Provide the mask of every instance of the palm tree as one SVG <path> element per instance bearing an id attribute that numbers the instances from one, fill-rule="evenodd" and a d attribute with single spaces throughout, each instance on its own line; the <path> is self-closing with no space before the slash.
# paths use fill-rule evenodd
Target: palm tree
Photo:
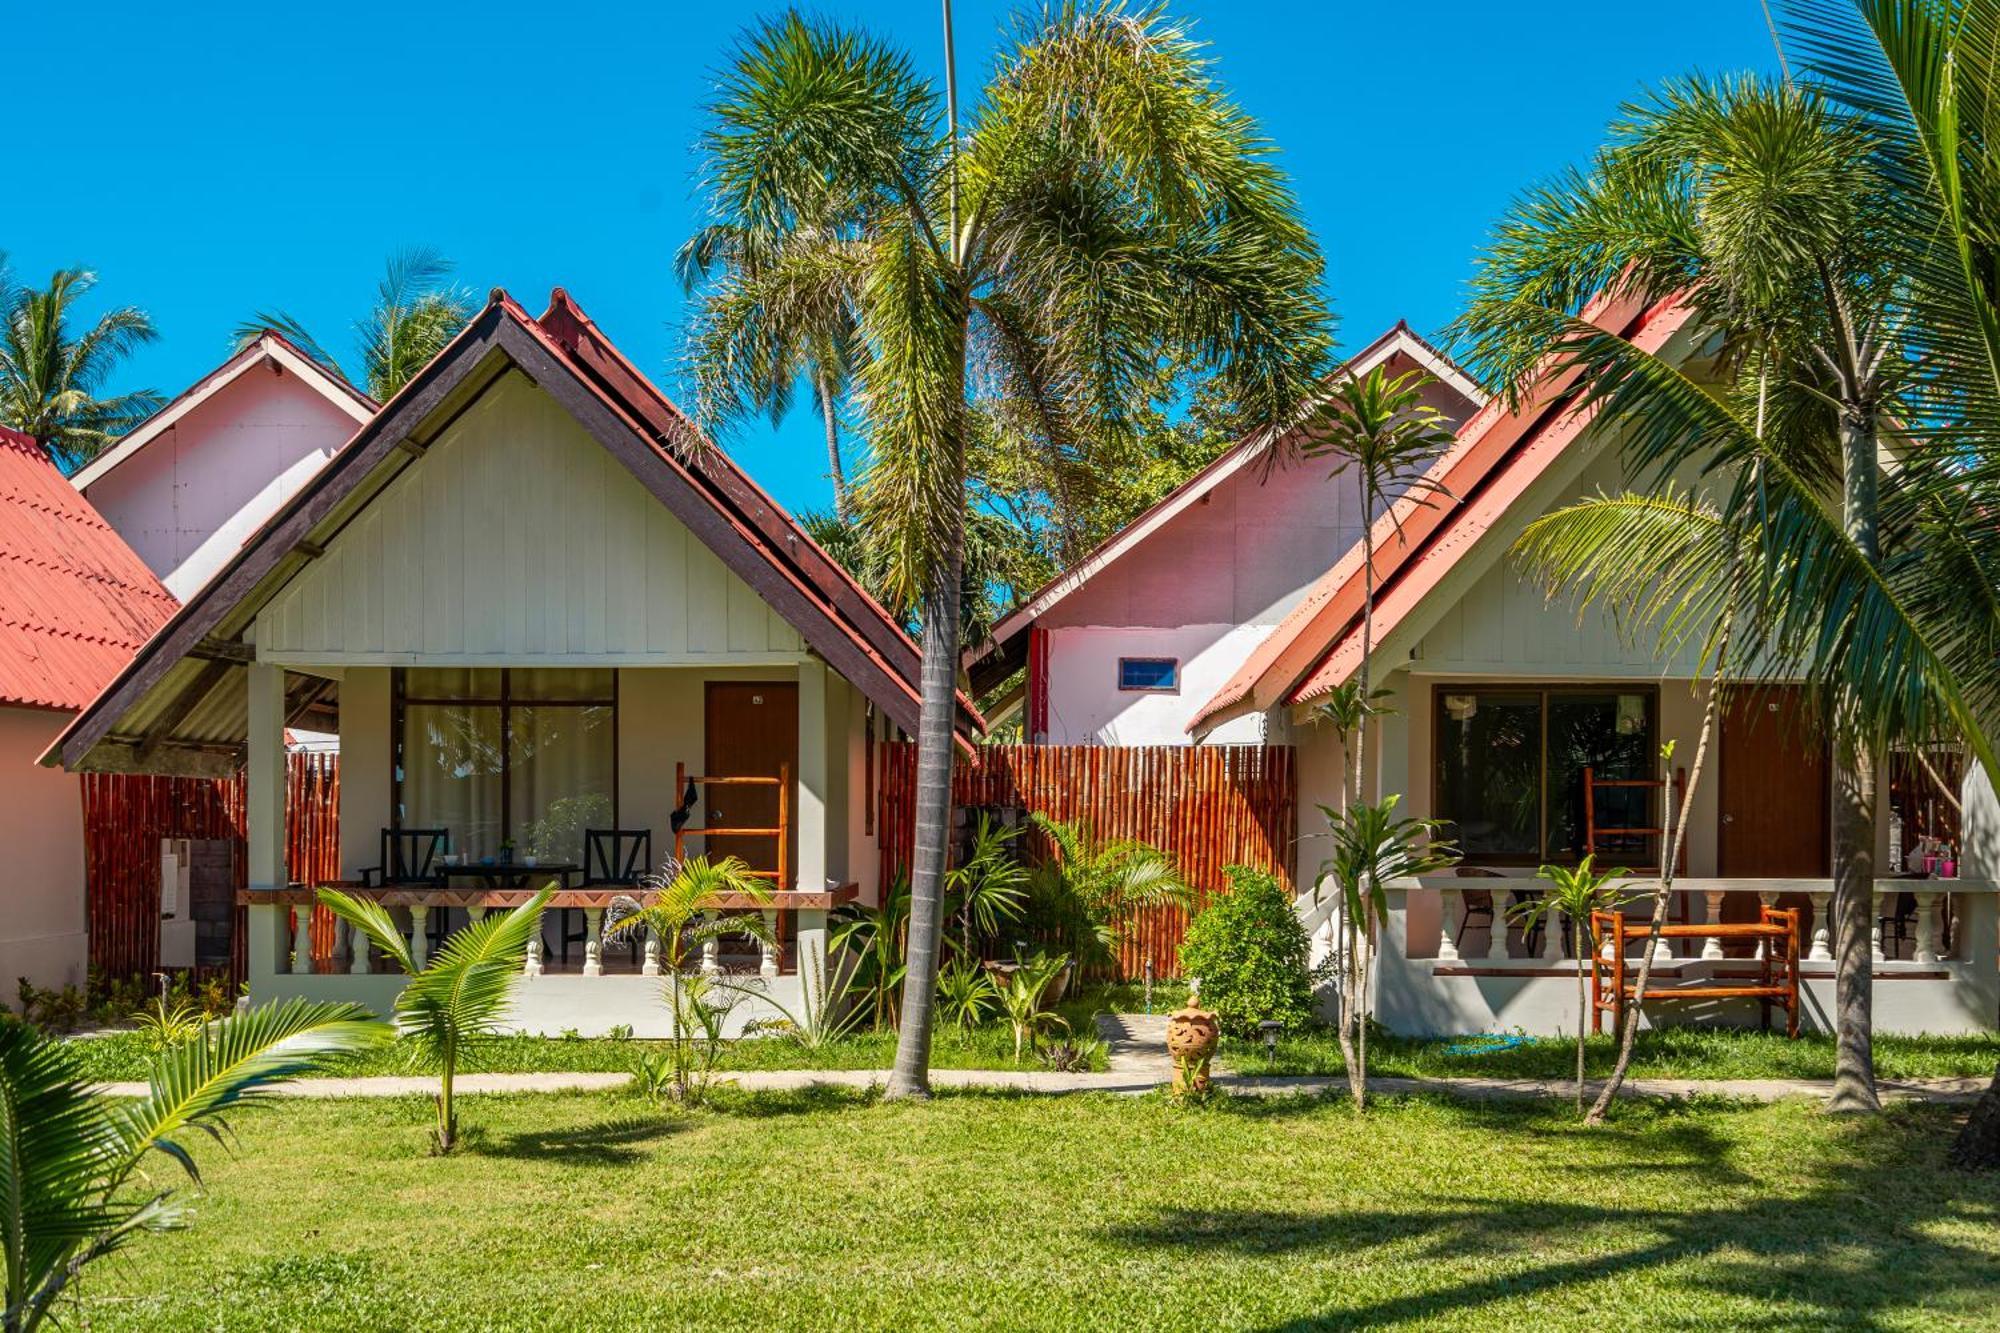
<path id="1" fill-rule="evenodd" d="M 1938 613 L 1963 601 L 1966 573 L 1998 568 L 1988 539 L 1942 518 L 1938 506 L 1965 502 L 1946 444 L 1926 428 L 1897 431 L 1898 470 L 1886 476 L 1876 458 L 1885 421 L 1929 422 L 1915 393 L 1928 352 L 1902 311 L 1911 279 L 1895 223 L 1898 191 L 1868 127 L 1811 89 L 1746 80 L 1679 83 L 1628 111 L 1588 172 L 1575 171 L 1523 198 L 1499 228 L 1460 326 L 1476 363 L 1512 392 L 1544 371 L 1579 370 L 1577 406 L 1622 429 L 1629 472 L 1657 482 L 1700 472 L 1711 480 L 1723 527 L 1756 537 L 1744 560 L 1738 660 L 1809 681 L 1843 773 L 1836 810 L 1835 891 L 1839 1048 L 1834 1106 L 1861 1110 L 1876 1106 L 1870 1041 L 1874 764 L 1892 738 L 1934 735 L 1948 721 L 1973 736 L 1980 755 L 1990 754 L 1977 720 L 2000 701 L 2000 680 L 1990 648 L 1997 580 L 1987 575 L 1970 625 Z M 1602 293 L 1656 300 L 1678 295 L 1711 340 L 1691 367 L 1648 354 L 1581 317 L 1583 303 Z M 1677 622 L 1713 617 L 1734 584 L 1719 573 L 1741 548 L 1724 542 L 1698 603 L 1676 611 Z"/>
<path id="2" fill-rule="evenodd" d="M 1428 474 L 1431 466 L 1454 442 L 1455 432 L 1441 412 L 1422 401 L 1422 391 L 1431 378 L 1418 370 L 1391 377 L 1382 365 L 1363 375 L 1344 379 L 1336 385 L 1307 427 L 1306 458 L 1334 456 L 1338 461 L 1330 476 L 1354 473 L 1362 541 L 1364 585 L 1361 658 L 1356 678 L 1357 699 L 1372 702 L 1371 681 L 1375 588 L 1373 524 L 1379 512 L 1389 513 L 1399 541 L 1404 540 L 1399 499 L 1423 506 L 1439 495 L 1450 498 L 1442 483 Z M 1350 734 L 1341 732 L 1347 747 L 1354 796 L 1366 800 L 1365 773 L 1366 720 L 1363 716 Z"/>
<path id="3" fill-rule="evenodd" d="M 1312 395 L 1324 366 L 1328 332 L 1318 252 L 1255 124 L 1214 84 L 1211 67 L 1185 28 L 1157 12 L 1065 3 L 1023 20 L 979 102 L 962 118 L 946 4 L 942 99 L 906 54 L 861 33 L 787 13 L 750 31 L 725 71 L 704 142 L 711 223 L 758 236 L 763 273 L 794 275 L 778 293 L 712 305 L 696 368 L 706 415 L 725 419 L 765 403 L 771 348 L 791 292 L 841 292 L 855 329 L 855 405 L 871 454 L 855 500 L 888 554 L 889 583 L 918 608 L 923 631 L 912 908 L 903 1016 L 890 1096 L 923 1095 L 927 1087 L 953 763 L 970 400 L 1000 398 L 1021 404 L 1019 446 L 1062 455 L 1133 428 L 1135 391 L 1167 358 L 1185 352 L 1223 379 L 1272 439 Z"/>
<path id="4" fill-rule="evenodd" d="M 0 251 L 0 418 L 0 422 L 33 437 L 65 474 L 76 470 L 159 407 L 161 397 L 150 389 L 103 397 L 98 394 L 120 362 L 158 335 L 147 314 L 135 307 L 119 307 L 104 313 L 82 334 L 72 334 L 76 306 L 97 284 L 96 274 L 79 268 L 55 270 L 43 289 L 16 284 Z"/>
<path id="5" fill-rule="evenodd" d="M 1387 885 L 1437 872 L 1452 865 L 1458 858 L 1439 821 L 1399 815 L 1400 794 L 1391 794 L 1376 803 L 1357 798 L 1342 809 L 1320 806 L 1329 828 L 1333 851 L 1321 866 L 1314 883 L 1330 880 L 1341 897 L 1343 919 L 1355 923 L 1346 954 L 1340 1021 L 1344 1031 L 1342 1047 L 1353 1103 L 1358 1111 L 1366 1106 L 1367 1037 L 1370 1022 L 1369 981 L 1370 954 L 1358 944 L 1372 927 L 1386 925 L 1388 918 Z"/>
<path id="6" fill-rule="evenodd" d="M 1079 967 L 1113 965 L 1120 944 L 1137 928 L 1142 911 L 1165 907 L 1192 908 L 1196 895 L 1169 854 L 1137 839 L 1099 840 L 1082 821 L 1061 821 L 1037 810 L 1030 818 L 1051 844 L 1054 856 L 1048 867 L 1075 908 L 1074 927 L 1064 942 L 1074 953 Z"/>
<path id="7" fill-rule="evenodd" d="M 1589 994 L 1587 975 L 1596 944 L 1592 919 L 1594 913 L 1620 910 L 1624 898 L 1612 883 L 1629 873 L 1621 869 L 1598 872 L 1594 867 L 1594 856 L 1586 855 L 1577 866 L 1543 865 L 1536 873 L 1550 885 L 1537 896 L 1517 902 L 1509 913 L 1525 933 L 1539 925 L 1548 930 L 1558 929 L 1557 912 L 1569 928 L 1572 959 L 1576 967 L 1578 1006 L 1575 1094 L 1576 1108 L 1582 1112 L 1586 1070 L 1586 1036 L 1589 1020 Z"/>
<path id="8" fill-rule="evenodd" d="M 474 1053 L 479 1043 L 497 1034 L 523 972 L 523 961 L 530 939 L 539 932 L 541 914 L 554 891 L 553 884 L 504 914 L 495 913 L 451 935 L 428 963 L 420 967 L 411 953 L 410 942 L 381 904 L 331 889 L 319 889 L 319 901 L 393 960 L 409 979 L 396 1000 L 395 1017 L 402 1035 L 425 1062 L 440 1071 L 435 1139 L 438 1152 L 450 1153 L 458 1140 L 454 1087 L 459 1064 Z"/>
<path id="9" fill-rule="evenodd" d="M 5 1152 L 0 1152 L 0 1245 L 5 1251 L 5 1303 L 0 1322 L 6 1333 L 30 1333 L 48 1321 L 59 1298 L 88 1265 L 118 1250 L 142 1233 L 186 1225 L 187 1208 L 180 1192 L 143 1177 L 140 1166 L 155 1149 L 178 1163 L 198 1186 L 201 1180 L 190 1148 L 198 1135 L 222 1136 L 228 1111 L 255 1103 L 270 1086 L 320 1070 L 333 1060 L 386 1038 L 389 1030 L 356 1005 L 290 1000 L 206 1025 L 191 1039 L 163 1050 L 153 1062 L 146 1093 L 136 1100 L 115 1099 L 89 1087 L 69 1048 L 22 1022 L 0 1023 L 0 1125 L 4 1125 Z"/>
<path id="10" fill-rule="evenodd" d="M 744 899 L 761 908 L 772 900 L 767 885 L 739 857 L 727 856 L 716 862 L 704 856 L 688 858 L 668 871 L 645 877 L 643 884 L 651 901 L 606 930 L 607 939 L 644 928 L 658 941 L 666 981 L 676 1096 L 686 1099 L 698 1094 L 695 1042 L 698 1036 L 716 1026 L 708 1021 L 713 1010 L 709 985 L 697 966 L 699 954 L 709 942 L 733 935 L 748 935 L 762 943 L 775 945 L 775 938 L 761 911 L 724 917 L 720 910 L 732 899 Z"/>
<path id="11" fill-rule="evenodd" d="M 1916 520 L 1956 540 L 1939 540 L 1933 558 L 1940 580 L 1953 580 L 1929 609 L 1954 618 L 1958 634 L 1993 652 L 1991 601 L 1998 586 L 1991 557 L 1994 470 L 2000 459 L 2000 211 L 1992 186 L 2000 175 L 1994 135 L 2000 131 L 2000 4 L 1985 0 L 1800 0 L 1789 33 L 1804 51 L 1806 68 L 1830 96 L 1863 119 L 1878 143 L 1890 189 L 1882 230 L 1909 282 L 1904 302 L 1932 373 L 1910 386 L 1926 454 L 1945 453 L 1952 462 L 1926 487 L 1911 486 Z M 2000 1072 L 1996 1075 L 1951 1152 L 1953 1160 L 1966 1168 L 2000 1168 Z M 1989 774 L 2000 771 L 1975 719 L 1960 727 Z M 1978 719 L 1995 716 L 1981 698 Z"/>
<path id="12" fill-rule="evenodd" d="M 697 361 L 750 358 L 730 377 L 778 423 L 788 411 L 801 378 L 810 386 L 822 418 L 836 517 L 843 524 L 854 517 L 840 441 L 840 405 L 852 388 L 855 358 L 866 350 L 857 340 L 854 315 L 858 269 L 790 264 L 780 231 L 758 223 L 727 219 L 704 227 L 682 247 L 675 265 L 690 294 L 708 284 L 695 308 L 692 342 Z"/>
<path id="13" fill-rule="evenodd" d="M 436 251 L 416 246 L 396 252 L 389 259 L 374 302 L 366 316 L 355 324 L 362 372 L 360 380 L 379 403 L 388 401 L 464 328 L 478 308 L 472 294 L 448 281 L 455 266 Z M 338 360 L 289 312 L 261 310 L 238 327 L 231 338 L 237 351 L 250 344 L 269 329 L 280 333 L 335 373 L 342 373 Z"/>

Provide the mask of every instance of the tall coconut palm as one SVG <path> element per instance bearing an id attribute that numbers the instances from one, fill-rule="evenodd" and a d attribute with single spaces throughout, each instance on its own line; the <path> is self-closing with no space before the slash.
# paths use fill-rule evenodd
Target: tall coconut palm
<path id="1" fill-rule="evenodd" d="M 1021 20 L 980 99 L 962 115 L 946 4 L 944 96 L 920 76 L 908 55 L 865 34 L 789 13 L 753 29 L 727 65 L 703 142 L 711 223 L 758 235 L 772 256 L 765 272 L 802 275 L 768 297 L 717 302 L 695 366 L 708 415 L 723 419 L 764 402 L 769 322 L 788 321 L 790 291 L 844 292 L 860 347 L 854 396 L 870 459 L 856 498 L 864 520 L 882 532 L 891 583 L 919 608 L 923 634 L 912 906 L 904 1013 L 890 1095 L 926 1092 L 953 760 L 970 400 L 1002 398 L 1023 404 L 1020 447 L 1063 453 L 1088 440 L 1132 430 L 1137 392 L 1167 356 L 1186 354 L 1226 382 L 1272 439 L 1310 397 L 1324 368 L 1328 332 L 1318 253 L 1256 124 L 1217 87 L 1210 64 L 1185 27 L 1156 11 L 1063 3 Z"/>
<path id="2" fill-rule="evenodd" d="M 393 253 L 377 288 L 376 300 L 363 318 L 355 323 L 362 383 L 377 401 L 386 402 L 464 328 L 479 307 L 470 292 L 449 282 L 455 265 L 434 250 L 417 246 Z M 269 329 L 281 333 L 328 368 L 343 374 L 338 359 L 291 314 L 281 310 L 261 311 L 237 327 L 232 337 L 235 348 L 247 346 Z"/>
<path id="3" fill-rule="evenodd" d="M 228 1111 L 254 1103 L 271 1086 L 321 1069 L 338 1057 L 383 1040 L 390 1032 L 358 1006 L 292 1000 L 205 1025 L 192 1039 L 161 1052 L 149 1072 L 147 1093 L 136 1099 L 114 1099 L 90 1088 L 69 1047 L 20 1022 L 0 1022 L 0 1248 L 6 1256 L 0 1330 L 28 1333 L 51 1322 L 59 1300 L 88 1265 L 115 1252 L 144 1232 L 165 1230 L 187 1222 L 186 1198 L 170 1186 L 143 1176 L 142 1165 L 155 1150 L 176 1161 L 198 1186 L 200 1178 L 191 1149 L 201 1136 L 221 1137 Z"/>
<path id="4" fill-rule="evenodd" d="M 1891 738 L 1932 735 L 1946 721 L 1973 732 L 2000 696 L 1989 628 L 1997 621 L 1990 596 L 1967 624 L 1942 617 L 1968 567 L 1993 568 L 1990 551 L 1935 510 L 1953 484 L 1947 448 L 1925 430 L 1897 432 L 1898 470 L 1886 477 L 1877 458 L 1887 424 L 1923 420 L 1911 387 L 1922 379 L 1926 352 L 1903 315 L 1908 257 L 1893 234 L 1897 192 L 1869 128 L 1812 88 L 1739 79 L 1683 82 L 1630 109 L 1592 165 L 1527 195 L 1501 224 L 1459 328 L 1475 361 L 1510 390 L 1547 371 L 1579 370 L 1577 407 L 1618 426 L 1630 474 L 1653 483 L 1702 472 L 1713 483 L 1723 524 L 1757 538 L 1747 561 L 1739 661 L 1809 681 L 1843 775 L 1836 807 L 1835 898 L 1838 1052 L 1835 1105 L 1846 1110 L 1875 1107 L 1870 1040 L 1874 766 Z M 1647 353 L 1580 317 L 1584 303 L 1601 293 L 1688 302 L 1705 343 L 1690 365 Z M 1729 583 L 1718 577 L 1702 594 L 1712 615 Z"/>
<path id="5" fill-rule="evenodd" d="M 866 350 L 857 340 L 854 315 L 858 269 L 791 264 L 780 230 L 732 219 L 704 226 L 679 252 L 676 266 L 688 291 L 705 288 L 697 305 L 692 342 L 697 361 L 748 358 L 730 377 L 777 422 L 788 412 L 801 380 L 809 387 L 822 420 L 836 518 L 844 524 L 854 517 L 841 443 L 840 411 L 854 381 L 854 358 Z"/>
<path id="6" fill-rule="evenodd" d="M 119 363 L 158 335 L 147 314 L 128 305 L 106 311 L 81 333 L 75 331 L 77 305 L 97 284 L 96 274 L 77 268 L 55 270 L 44 288 L 36 289 L 15 282 L 0 251 L 0 422 L 33 437 L 63 471 L 73 472 L 158 408 L 161 397 L 150 389 L 100 397 L 100 393 Z"/>
<path id="7" fill-rule="evenodd" d="M 1997 585 L 1991 555 L 1996 474 L 2000 472 L 2000 190 L 2000 4 L 1992 0 L 1813 0 L 1794 4 L 1787 34 L 1818 86 L 1864 119 L 1881 147 L 1882 168 L 1892 187 L 1883 228 L 1909 281 L 1903 301 L 1931 372 L 1912 386 L 1912 428 L 1951 460 L 1915 520 L 1957 538 L 1937 551 L 1938 576 L 1951 579 L 1931 609 L 1955 619 L 1962 635 L 1994 651 L 1989 602 Z M 2000 1168 L 2000 1072 L 1996 1075 L 1953 1150 L 1953 1160 L 1966 1167 Z M 1990 775 L 2000 773 L 1974 722 L 1968 739 Z"/>

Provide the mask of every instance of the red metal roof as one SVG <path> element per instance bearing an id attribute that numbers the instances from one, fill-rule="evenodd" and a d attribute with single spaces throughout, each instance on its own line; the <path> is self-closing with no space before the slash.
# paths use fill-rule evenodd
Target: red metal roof
<path id="1" fill-rule="evenodd" d="M 63 710 L 81 710 L 126 664 L 155 629 L 171 617 L 178 604 L 130 548 L 58 470 L 31 437 L 0 426 L 0 703 Z"/>
<path id="2" fill-rule="evenodd" d="M 1377 643 L 1423 598 L 1584 428 L 1592 412 L 1571 410 L 1567 401 L 1579 371 L 1565 366 L 1531 384 L 1517 403 L 1497 397 L 1460 430 L 1456 443 L 1430 470 L 1451 498 L 1401 499 L 1375 523 L 1373 561 L 1377 585 L 1375 629 Z M 1200 710 L 1188 729 L 1199 736 L 1237 716 L 1314 699 L 1343 683 L 1359 662 L 1358 627 L 1364 588 L 1361 544 L 1357 542 Z M 1692 313 L 1674 298 L 1649 305 L 1625 295 L 1598 301 L 1584 315 L 1593 323 L 1619 332 L 1648 351 L 1657 351 Z"/>

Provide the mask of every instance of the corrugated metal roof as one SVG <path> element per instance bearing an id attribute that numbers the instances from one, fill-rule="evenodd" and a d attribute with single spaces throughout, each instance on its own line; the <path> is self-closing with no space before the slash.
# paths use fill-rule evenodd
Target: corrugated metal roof
<path id="1" fill-rule="evenodd" d="M 131 549 L 56 468 L 32 438 L 0 426 L 0 703 L 66 710 L 82 710 L 123 667 L 156 628 L 170 617 L 178 604 Z"/>

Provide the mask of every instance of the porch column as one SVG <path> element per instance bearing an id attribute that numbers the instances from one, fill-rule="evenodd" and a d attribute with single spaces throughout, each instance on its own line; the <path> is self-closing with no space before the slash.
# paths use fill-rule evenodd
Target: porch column
<path id="1" fill-rule="evenodd" d="M 720 974 L 719 949 L 719 937 L 712 934 L 702 942 L 699 968 L 702 974 L 712 976 Z M 704 921 L 713 921 L 717 918 L 715 913 L 704 913 Z"/>
<path id="2" fill-rule="evenodd" d="M 1937 928 L 1936 907 L 1939 896 L 1938 891 L 1917 891 L 1913 894 L 1916 904 L 1914 949 L 1911 961 L 1921 964 L 1935 964 L 1940 960 L 1937 951 Z"/>
<path id="3" fill-rule="evenodd" d="M 1774 908 L 1778 897 L 1776 890 L 1759 890 L 1757 896 L 1762 908 Z M 1771 941 L 1767 939 L 1760 939 L 1757 948 L 1757 957 L 1761 960 L 1772 955 Z M 1760 914 L 1759 920 L 1763 919 Z"/>
<path id="4" fill-rule="evenodd" d="M 1560 964 L 1564 957 L 1564 945 L 1569 933 L 1569 922 L 1567 917 L 1558 910 L 1551 908 L 1542 917 L 1543 940 L 1542 945 L 1542 959 L 1553 964 Z"/>
<path id="5" fill-rule="evenodd" d="M 785 886 L 808 892 L 822 892 L 827 888 L 828 868 L 826 816 L 829 806 L 829 763 L 826 715 L 826 666 L 815 657 L 800 663 L 798 687 L 798 754 L 796 836 L 797 850 L 797 883 Z"/>
<path id="6" fill-rule="evenodd" d="M 642 976 L 655 977 L 661 975 L 660 940 L 657 932 L 647 928 L 644 937 L 643 950 Z"/>
<path id="7" fill-rule="evenodd" d="M 247 746 L 245 776 L 246 830 L 246 885 L 254 895 L 262 891 L 274 895 L 286 886 L 285 843 L 286 760 L 284 742 L 284 669 L 277 665 L 252 661 L 247 667 Z M 292 933 L 286 908 L 254 898 L 246 914 L 248 927 L 247 960 L 251 978 L 272 977 L 291 970 Z"/>
<path id="8" fill-rule="evenodd" d="M 1452 888 L 1440 889 L 1440 935 L 1437 960 L 1444 962 L 1459 961 L 1461 957 L 1457 940 L 1462 910 L 1462 895 L 1460 890 Z"/>
<path id="9" fill-rule="evenodd" d="M 428 962 L 428 946 L 427 917 L 430 909 L 427 905 L 417 904 L 411 906 L 409 910 L 411 923 L 410 940 L 411 959 L 417 968 L 421 969 Z"/>
<path id="10" fill-rule="evenodd" d="M 1808 895 L 1813 914 L 1813 926 L 1810 947 L 1806 958 L 1816 961 L 1829 961 L 1833 956 L 1830 945 L 1830 922 L 1828 916 L 1831 896 L 1830 892 L 1813 892 Z"/>
<path id="11" fill-rule="evenodd" d="M 1703 895 L 1705 907 L 1705 924 L 1713 926 L 1721 924 L 1725 892 L 1718 890 L 1704 890 Z M 1711 962 L 1726 957 L 1720 935 L 1710 935 L 1705 938 L 1700 957 Z"/>
<path id="12" fill-rule="evenodd" d="M 808 975 L 809 970 L 818 968 L 820 976 L 829 980 L 841 975 L 828 951 L 828 910 L 820 909 L 801 909 L 795 912 L 797 961 L 801 977 Z"/>
<path id="13" fill-rule="evenodd" d="M 1489 895 L 1491 906 L 1491 930 L 1486 956 L 1490 960 L 1505 960 L 1509 957 L 1507 944 L 1508 912 L 1514 897 L 1512 891 L 1505 891 L 1495 888 Z"/>
<path id="14" fill-rule="evenodd" d="M 773 909 L 766 909 L 761 913 L 769 940 L 759 940 L 760 954 L 759 975 L 766 978 L 776 977 L 779 973 L 779 950 L 776 942 L 777 922 L 777 912 Z"/>
<path id="15" fill-rule="evenodd" d="M 313 910 L 311 905 L 303 904 L 294 908 L 294 922 L 291 963 L 291 971 L 295 974 L 306 974 L 311 972 L 311 939 L 310 926 Z"/>
<path id="16" fill-rule="evenodd" d="M 601 931 L 603 908 L 586 908 L 584 912 L 585 926 L 583 976 L 599 976 L 603 975 L 602 958 L 602 935 Z"/>

